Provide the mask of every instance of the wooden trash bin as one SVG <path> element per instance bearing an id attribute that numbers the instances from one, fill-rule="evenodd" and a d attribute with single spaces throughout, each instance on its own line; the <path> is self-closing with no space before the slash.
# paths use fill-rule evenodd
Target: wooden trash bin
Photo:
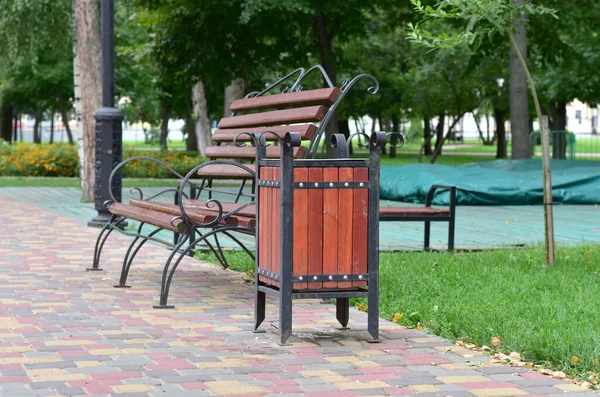
<path id="1" fill-rule="evenodd" d="M 255 318 L 254 327 L 255 332 L 265 318 L 265 294 L 279 296 L 279 315 L 280 343 L 284 344 L 291 334 L 292 324 L 292 299 L 332 298 L 336 299 L 336 316 L 342 327 L 346 327 L 349 320 L 349 297 L 368 297 L 368 331 L 374 341 L 378 341 L 378 279 L 379 183 L 380 151 L 386 140 L 386 133 L 374 133 L 369 143 L 370 155 L 368 160 L 347 158 L 345 137 L 337 134 L 333 139 L 338 155 L 338 159 L 316 160 L 293 160 L 293 147 L 300 144 L 299 135 L 289 132 L 281 142 L 281 160 L 264 160 L 265 147 L 256 138 L 257 154 L 257 202 Z"/>

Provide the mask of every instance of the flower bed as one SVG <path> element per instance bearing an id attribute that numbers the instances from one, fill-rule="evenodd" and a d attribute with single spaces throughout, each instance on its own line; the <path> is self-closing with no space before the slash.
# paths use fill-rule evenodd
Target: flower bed
<path id="1" fill-rule="evenodd" d="M 79 176 L 79 165 L 77 153 L 77 147 L 64 144 L 39 144 L 19 143 L 11 145 L 0 145 L 0 176 L 15 176 L 74 177 Z M 124 159 L 136 156 L 147 156 L 161 160 L 183 175 L 204 160 L 195 153 L 179 151 L 138 151 L 127 147 L 122 155 Z M 123 176 L 129 178 L 170 178 L 174 176 L 157 164 L 145 161 L 130 162 L 125 166 Z"/>

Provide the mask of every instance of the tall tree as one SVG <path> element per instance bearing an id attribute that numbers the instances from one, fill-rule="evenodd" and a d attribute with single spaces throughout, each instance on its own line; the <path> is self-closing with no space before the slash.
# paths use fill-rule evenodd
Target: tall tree
<path id="1" fill-rule="evenodd" d="M 94 196 L 95 168 L 95 125 L 94 114 L 101 105 L 102 88 L 101 83 L 101 42 L 98 0 L 73 0 L 73 7 L 76 32 L 77 53 L 79 62 L 79 83 L 81 98 L 82 125 L 81 130 L 82 134 L 83 158 L 80 166 L 81 186 L 83 190 L 83 200 L 93 200 Z"/>
<path id="2" fill-rule="evenodd" d="M 510 66 L 509 97 L 510 119 L 512 142 L 511 157 L 514 159 L 522 159 L 530 157 L 529 143 L 529 114 L 527 84 L 527 78 L 519 57 L 516 46 L 510 45 Z M 527 33 L 526 18 L 525 14 L 521 14 L 513 20 L 514 32 L 514 40 L 525 62 L 527 62 Z M 520 8 L 525 4 L 525 0 L 513 0 Z"/>

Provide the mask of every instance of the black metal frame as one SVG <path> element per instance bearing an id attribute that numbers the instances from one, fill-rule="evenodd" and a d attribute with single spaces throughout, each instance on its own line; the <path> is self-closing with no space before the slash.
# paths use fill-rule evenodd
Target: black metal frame
<path id="1" fill-rule="evenodd" d="M 254 201 L 243 203 L 232 211 L 225 213 L 220 202 L 210 198 L 206 204 L 207 208 L 217 208 L 215 219 L 206 223 L 197 223 L 187 215 L 184 205 L 185 200 L 189 198 L 197 198 L 202 191 L 201 187 L 190 181 L 196 176 L 198 171 L 210 164 L 221 163 L 230 164 L 240 167 L 253 174 L 255 172 L 244 165 L 232 161 L 218 160 L 207 163 L 202 163 L 189 172 L 185 177 L 161 161 L 151 157 L 141 156 L 124 160 L 115 167 L 110 175 L 109 180 L 120 174 L 121 170 L 127 163 L 135 161 L 149 161 L 159 164 L 181 180 L 177 188 L 165 189 L 149 197 L 144 197 L 143 191 L 139 188 L 132 188 L 130 192 L 139 194 L 139 199 L 148 201 L 167 194 L 173 194 L 173 202 L 180 207 L 181 216 L 174 216 L 171 223 L 179 220 L 183 221 L 185 225 L 180 232 L 174 232 L 173 243 L 154 237 L 158 233 L 164 229 L 154 225 L 154 229 L 144 234 L 143 229 L 146 224 L 142 221 L 135 232 L 124 230 L 121 226 L 126 218 L 112 214 L 109 220 L 102 229 L 97 238 L 94 251 L 93 266 L 86 270 L 95 271 L 102 271 L 99 265 L 103 246 L 114 229 L 122 234 L 134 237 L 127 250 L 122 265 L 120 279 L 115 288 L 131 288 L 127 284 L 127 280 L 134 258 L 146 242 L 150 240 L 160 243 L 170 248 L 171 252 L 163 268 L 160 297 L 159 304 L 154 308 L 174 308 L 167 304 L 170 286 L 174 273 L 184 256 L 190 254 L 192 249 L 200 242 L 204 242 L 215 255 L 224 268 L 229 267 L 218 239 L 218 232 L 228 236 L 253 258 L 252 252 L 230 232 L 239 232 L 247 234 L 253 234 L 255 230 L 244 227 L 232 226 L 222 223 L 228 218 L 235 215 L 243 208 L 253 205 Z M 120 194 L 115 195 L 112 189 L 109 193 L 112 199 L 105 201 L 104 206 L 108 210 L 113 202 L 120 202 Z M 239 193 L 225 192 L 239 197 Z M 203 234 L 199 229 L 210 229 Z M 207 239 L 214 238 L 214 245 Z M 184 193 L 187 187 L 189 194 Z"/>
<path id="2" fill-rule="evenodd" d="M 336 318 L 345 329 L 349 320 L 349 297 L 368 297 L 368 331 L 375 343 L 379 340 L 379 179 L 381 148 L 385 145 L 388 133 L 376 132 L 370 138 L 369 144 L 370 152 L 369 161 L 347 159 L 345 136 L 340 134 L 334 135 L 332 145 L 336 147 L 339 158 L 319 161 L 293 159 L 293 147 L 300 145 L 300 136 L 296 133 L 289 133 L 281 140 L 280 179 L 276 185 L 273 181 L 260 181 L 259 176 L 261 167 L 273 165 L 273 161 L 264 161 L 265 150 L 263 140 L 258 137 L 254 140 L 257 147 L 257 185 L 281 188 L 280 201 L 280 268 L 278 273 L 265 270 L 256 259 L 255 286 L 255 308 L 254 329 L 255 333 L 265 318 L 266 294 L 279 297 L 279 344 L 285 344 L 292 332 L 292 299 L 336 298 Z M 367 282 L 367 290 L 358 287 L 336 290 L 330 289 L 294 291 L 294 282 L 303 282 L 302 278 L 293 275 L 293 253 L 294 249 L 293 222 L 293 205 L 294 189 L 310 188 L 294 182 L 294 166 L 326 166 L 334 167 L 368 167 L 369 181 L 360 186 L 351 187 L 368 189 L 368 225 L 367 274 L 333 275 L 313 275 L 309 281 L 319 280 L 330 281 L 362 280 Z M 279 288 L 263 282 L 258 277 L 262 276 L 276 280 L 279 284 Z M 257 222 L 256 243 L 257 251 L 256 258 L 260 257 L 262 247 L 258 244 L 259 226 Z M 330 186 L 328 182 L 324 182 L 322 188 L 340 188 L 340 186 Z M 266 209 L 258 207 L 259 214 Z M 260 188 L 257 195 L 257 203 L 260 196 Z"/>

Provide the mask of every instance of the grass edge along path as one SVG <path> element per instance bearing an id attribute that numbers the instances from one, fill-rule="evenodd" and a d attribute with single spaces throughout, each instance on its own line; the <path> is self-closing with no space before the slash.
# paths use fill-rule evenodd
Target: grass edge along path
<path id="1" fill-rule="evenodd" d="M 574 247 L 560 247 L 557 251 L 557 265 L 550 268 L 543 267 L 543 248 L 497 250 L 472 253 L 416 253 L 412 252 L 380 253 L 380 310 L 383 317 L 408 327 L 423 329 L 448 339 L 478 346 L 490 346 L 493 352 L 518 352 L 529 364 L 566 372 L 567 376 L 597 384 L 600 371 L 600 316 L 596 315 L 600 302 L 600 246 L 581 245 Z M 254 263 L 244 252 L 237 251 L 226 253 L 232 269 L 252 274 Z M 209 254 L 199 253 L 196 258 L 216 263 L 216 259 Z M 355 300 L 356 307 L 365 309 L 366 300 Z"/>

